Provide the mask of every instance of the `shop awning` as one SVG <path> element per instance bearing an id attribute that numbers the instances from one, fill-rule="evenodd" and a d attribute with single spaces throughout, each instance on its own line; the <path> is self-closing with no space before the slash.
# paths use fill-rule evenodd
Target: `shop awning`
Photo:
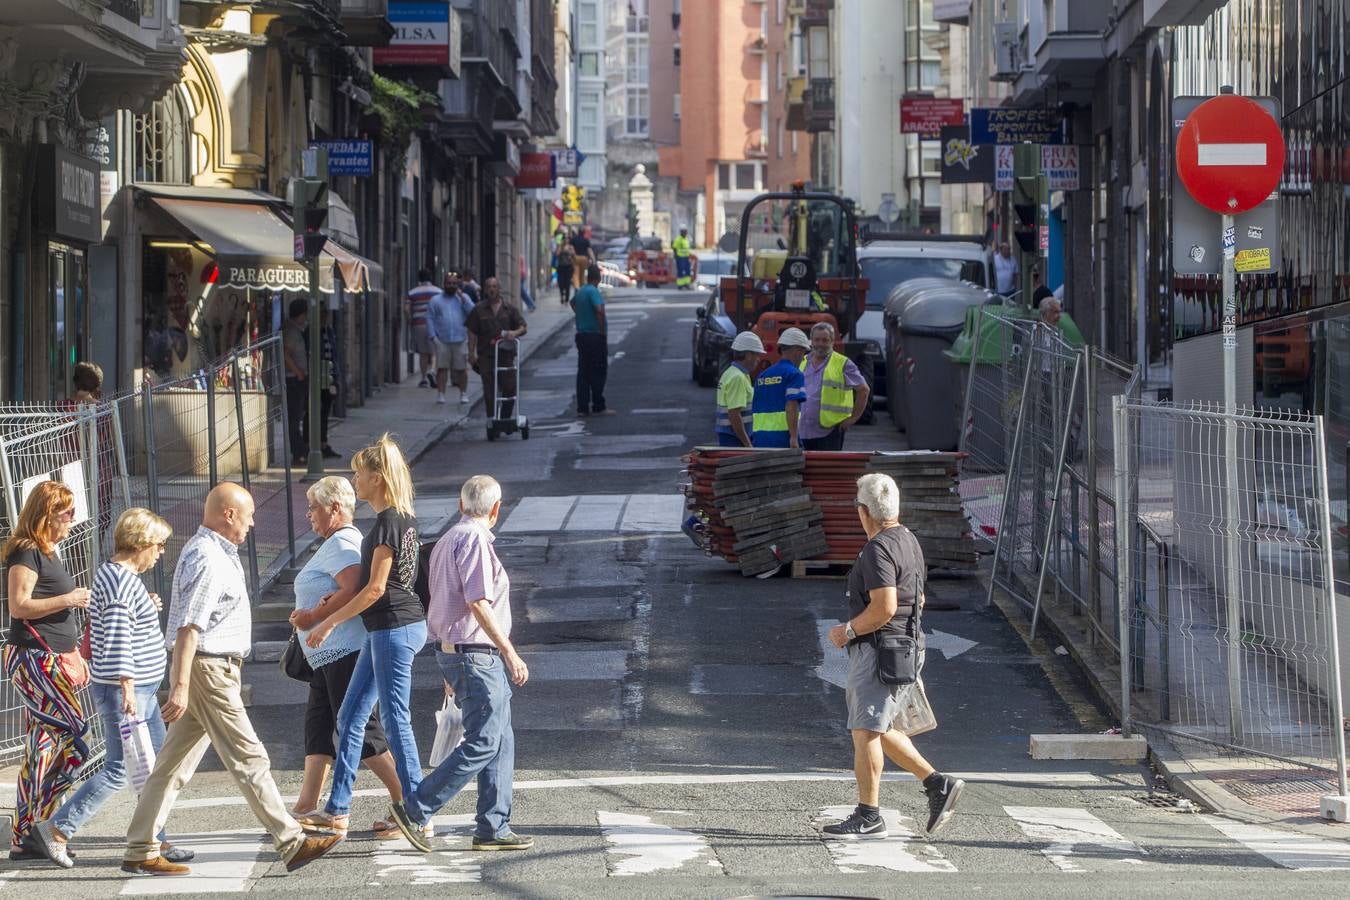
<path id="1" fill-rule="evenodd" d="M 207 245 L 219 269 L 217 286 L 239 289 L 308 292 L 309 274 L 306 264 L 293 259 L 294 236 L 292 226 L 282 218 L 284 207 L 278 199 L 263 192 L 182 186 L 138 185 L 138 189 L 149 196 L 157 207 L 177 223 L 187 234 Z M 335 270 L 339 273 L 342 288 L 352 292 L 380 289 L 372 270 L 379 271 L 379 266 L 329 240 L 320 259 L 320 292 L 335 292 Z"/>

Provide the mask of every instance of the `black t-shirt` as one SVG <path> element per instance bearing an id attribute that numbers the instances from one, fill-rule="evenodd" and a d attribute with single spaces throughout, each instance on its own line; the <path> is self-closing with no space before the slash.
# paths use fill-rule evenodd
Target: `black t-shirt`
<path id="1" fill-rule="evenodd" d="M 864 546 L 849 574 L 847 602 L 850 620 L 862 613 L 870 603 L 869 591 L 891 585 L 897 588 L 897 611 L 890 621 L 881 627 L 880 632 L 909 635 L 923 647 L 923 635 L 916 618 L 911 623 L 916 599 L 921 597 L 926 579 L 926 566 L 918 539 L 904 525 L 883 530 Z M 867 640 L 870 636 L 860 636 L 858 640 Z"/>
<path id="2" fill-rule="evenodd" d="M 414 592 L 417 574 L 420 545 L 416 518 L 401 514 L 391 507 L 380 512 L 371 530 L 363 539 L 361 554 L 361 581 L 363 585 L 369 582 L 374 551 L 378 546 L 388 546 L 393 552 L 393 559 L 385 594 L 359 615 L 368 631 L 386 630 L 415 623 L 425 618 L 423 605 Z"/>
<path id="3" fill-rule="evenodd" d="M 579 235 L 572 239 L 571 243 L 575 251 L 579 263 L 584 265 L 587 261 L 587 258 L 591 251 L 592 246 L 590 240 L 583 236 Z"/>
<path id="4" fill-rule="evenodd" d="M 60 560 L 45 555 L 36 549 L 15 549 L 5 560 L 6 566 L 21 565 L 37 573 L 37 580 L 33 588 L 32 597 L 38 599 L 60 596 L 74 590 L 77 585 Z M 41 618 L 29 620 L 54 653 L 63 653 L 76 648 L 80 637 L 79 621 L 72 608 L 65 608 Z M 13 645 L 30 649 L 44 649 L 22 620 L 14 620 L 9 627 L 8 642 Z"/>
<path id="5" fill-rule="evenodd" d="M 1032 295 L 1033 304 L 1039 304 L 1040 301 L 1048 297 L 1054 297 L 1054 292 L 1044 285 L 1041 285 L 1036 288 Z"/>

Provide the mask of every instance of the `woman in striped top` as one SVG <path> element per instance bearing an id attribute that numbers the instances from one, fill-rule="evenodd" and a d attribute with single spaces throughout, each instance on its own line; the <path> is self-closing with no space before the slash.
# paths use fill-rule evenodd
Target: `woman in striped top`
<path id="1" fill-rule="evenodd" d="M 166 669 L 166 644 L 159 618 L 162 599 L 148 591 L 138 576 L 159 561 L 172 529 L 163 519 L 146 509 L 130 508 L 119 517 L 114 530 L 114 553 L 95 573 L 90 605 L 92 694 L 104 724 L 106 753 L 102 770 L 82 784 L 51 820 L 48 836 L 63 850 L 66 841 L 118 791 L 128 784 L 118 727 L 125 716 L 146 720 L 155 752 L 159 751 L 166 731 L 156 695 Z M 179 864 L 193 858 L 194 852 L 170 845 L 161 831 L 161 856 Z"/>

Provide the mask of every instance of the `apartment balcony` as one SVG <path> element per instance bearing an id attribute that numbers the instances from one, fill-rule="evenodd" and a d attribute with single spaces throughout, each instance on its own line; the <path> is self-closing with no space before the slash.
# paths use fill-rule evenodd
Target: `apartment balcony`
<path id="1" fill-rule="evenodd" d="M 765 53 L 767 46 L 767 37 L 763 34 L 758 34 L 751 38 L 746 44 L 744 48 L 747 53 L 757 54 L 761 55 Z"/>
<path id="2" fill-rule="evenodd" d="M 834 0 L 804 0 L 801 18 L 803 25 L 818 24 L 827 24 L 830 12 L 834 7 Z"/>
<path id="3" fill-rule="evenodd" d="M 1144 27 L 1157 27 L 1191 25 L 1202 25 L 1214 11 L 1224 6 L 1227 0 L 1144 0 L 1143 5 Z"/>
<path id="4" fill-rule="evenodd" d="M 744 149 L 745 159 L 767 159 L 769 155 L 767 139 L 762 132 L 755 131 L 748 136 Z"/>
<path id="5" fill-rule="evenodd" d="M 524 108 L 524 98 L 518 97 L 516 74 L 520 51 L 516 36 L 518 29 L 514 3 L 506 3 L 499 0 L 452 0 L 459 13 L 461 34 L 461 62 L 465 69 L 474 68 L 481 70 L 483 78 L 496 87 L 493 119 L 502 121 L 516 119 Z"/>
<path id="6" fill-rule="evenodd" d="M 833 78 L 811 78 L 805 96 L 805 108 L 806 130 L 810 132 L 824 132 L 833 130 L 835 113 L 835 100 Z"/>
<path id="7" fill-rule="evenodd" d="M 807 3 L 806 0 L 787 0 L 786 7 L 786 13 L 790 16 L 802 16 L 805 12 Z"/>
<path id="8" fill-rule="evenodd" d="M 1016 91 L 1019 101 L 1043 102 L 1043 84 L 1054 83 L 1060 87 L 1060 100 L 1086 99 L 1094 89 L 1097 76 L 1105 65 L 1104 32 L 1107 25 L 1108 9 L 1101 4 L 1057 3 L 1047 7 L 1048 19 L 1042 23 L 1043 33 L 1036 34 L 1025 28 L 1020 36 L 1028 53 L 1022 57 L 1031 63 L 1031 70 L 1017 80 Z"/>
<path id="9" fill-rule="evenodd" d="M 797 76 L 787 79 L 785 96 L 786 104 L 786 115 L 785 126 L 788 131 L 807 131 L 805 103 L 805 95 L 808 83 L 808 79 L 804 76 Z"/>
<path id="10" fill-rule="evenodd" d="M 340 24 L 347 37 L 347 44 L 351 46 L 367 46 L 374 47 L 387 45 L 395 33 L 394 28 L 388 17 L 389 0 L 341 0 L 340 13 Z"/>

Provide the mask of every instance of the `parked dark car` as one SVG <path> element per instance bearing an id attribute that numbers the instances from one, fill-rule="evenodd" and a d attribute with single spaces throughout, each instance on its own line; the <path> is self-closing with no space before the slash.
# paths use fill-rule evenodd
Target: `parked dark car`
<path id="1" fill-rule="evenodd" d="M 696 322 L 693 328 L 692 345 L 692 378 L 699 385 L 705 387 L 715 386 L 723 369 L 731 362 L 731 345 L 736 333 L 734 324 L 723 312 L 719 292 L 714 292 L 702 307 L 696 310 Z"/>

